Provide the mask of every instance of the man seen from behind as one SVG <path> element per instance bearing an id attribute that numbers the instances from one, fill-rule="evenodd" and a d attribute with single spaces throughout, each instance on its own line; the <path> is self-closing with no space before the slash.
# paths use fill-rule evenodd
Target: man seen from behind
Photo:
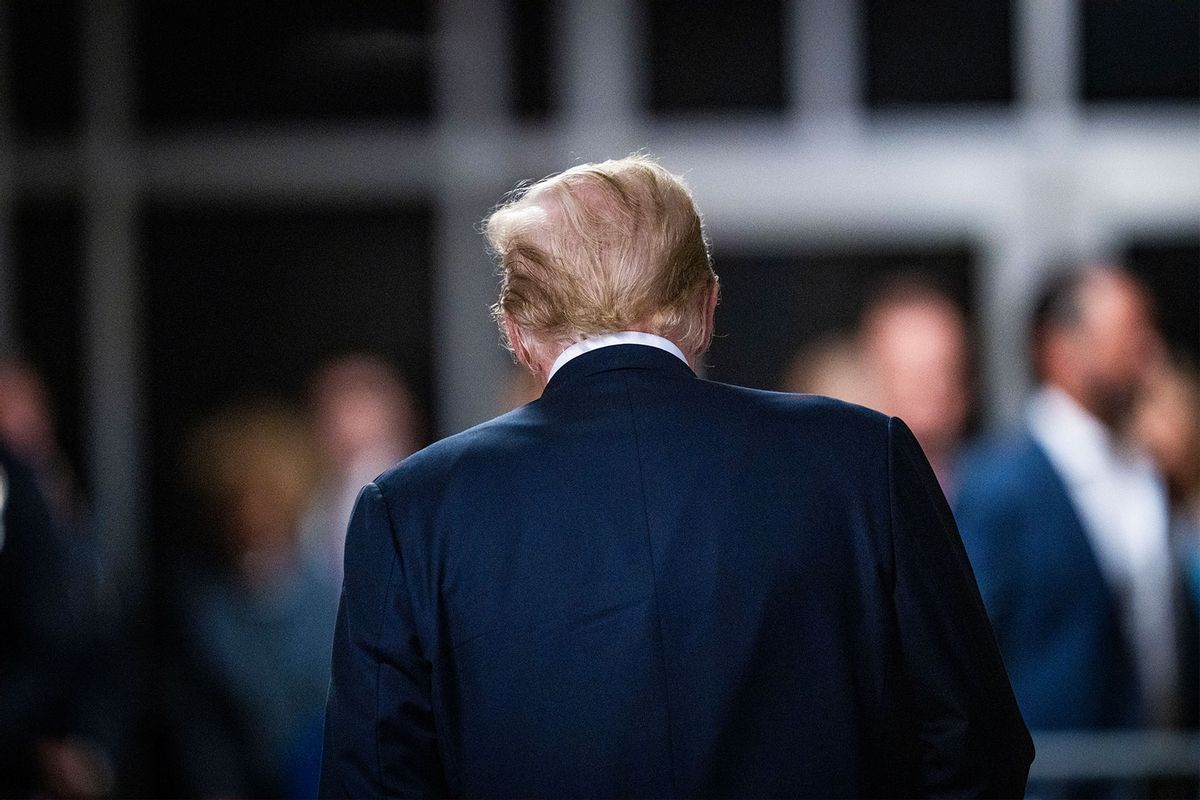
<path id="1" fill-rule="evenodd" d="M 362 490 L 350 526 L 327 717 L 322 796 L 740 797 L 1020 796 L 1033 752 L 951 514 L 922 451 L 902 421 L 830 399 L 758 391 L 701 380 L 695 373 L 712 336 L 719 289 L 704 231 L 688 188 L 653 159 L 636 157 L 578 166 L 534 184 L 490 215 L 485 233 L 502 269 L 497 319 L 512 353 L 546 386 L 539 399 L 412 455 Z"/>

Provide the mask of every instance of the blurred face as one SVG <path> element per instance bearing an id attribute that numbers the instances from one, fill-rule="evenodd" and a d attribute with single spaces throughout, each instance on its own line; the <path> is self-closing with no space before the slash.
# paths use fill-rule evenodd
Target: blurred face
<path id="1" fill-rule="evenodd" d="M 52 456 L 55 448 L 54 439 L 54 428 L 44 387 L 40 379 L 31 371 L 16 365 L 0 366 L 0 439 L 24 458 L 35 462 L 42 461 Z"/>
<path id="2" fill-rule="evenodd" d="M 1136 285 L 1124 277 L 1109 273 L 1099 273 L 1081 289 L 1082 319 L 1077 329 L 1065 332 L 1066 348 L 1060 370 L 1068 373 L 1077 399 L 1097 417 L 1111 427 L 1116 427 L 1128 418 L 1161 352 L 1162 346 L 1154 325 L 1148 300 Z"/>
<path id="3" fill-rule="evenodd" d="M 1154 370 L 1146 391 L 1140 398 L 1131 428 L 1132 435 L 1151 455 L 1166 479 L 1174 501 L 1188 502 L 1200 486 L 1200 386 L 1188 375 L 1163 364 Z"/>
<path id="4" fill-rule="evenodd" d="M 397 436 L 397 415 L 391 403 L 379 393 L 362 387 L 353 387 L 328 393 L 319 405 L 317 430 L 323 452 L 340 469 L 346 469 L 359 454 L 383 443 L 390 446 Z"/>
<path id="5" fill-rule="evenodd" d="M 874 374 L 881 411 L 904 419 L 924 449 L 935 454 L 951 450 L 961 435 L 968 411 L 967 350 L 964 323 L 954 309 L 933 302 L 884 308 L 867 321 L 864 342 L 867 362 Z"/>

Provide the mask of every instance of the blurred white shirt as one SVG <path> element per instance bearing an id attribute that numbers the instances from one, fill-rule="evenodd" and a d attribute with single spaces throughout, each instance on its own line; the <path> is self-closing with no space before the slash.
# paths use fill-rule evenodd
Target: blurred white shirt
<path id="1" fill-rule="evenodd" d="M 1117 600 L 1147 706 L 1148 721 L 1165 724 L 1172 715 L 1177 686 L 1176 633 L 1174 611 L 1174 578 L 1168 534 L 1169 508 L 1165 486 L 1148 457 L 1116 439 L 1105 426 L 1060 389 L 1045 386 L 1032 397 L 1026 415 L 1031 433 L 1063 480 L 1109 586 Z"/>
<path id="2" fill-rule="evenodd" d="M 406 454 L 398 447 L 381 447 L 359 453 L 345 471 L 329 480 L 317 490 L 301 522 L 300 544 L 307 556 L 314 561 L 324 576 L 337 587 L 342 583 L 345 540 L 349 522 L 359 494 L 365 485 L 375 480 L 383 472 L 398 463 Z"/>

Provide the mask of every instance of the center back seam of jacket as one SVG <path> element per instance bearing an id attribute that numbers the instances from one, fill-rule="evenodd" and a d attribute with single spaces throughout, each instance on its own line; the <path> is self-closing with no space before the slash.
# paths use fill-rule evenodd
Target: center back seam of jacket
<path id="1" fill-rule="evenodd" d="M 670 758 L 670 771 L 673 796 L 678 792 L 675 770 L 675 751 L 666 652 L 666 641 L 658 589 L 656 568 L 651 531 L 639 434 L 627 375 L 622 375 L 635 449 L 638 472 L 638 484 L 641 494 L 645 532 L 651 571 L 652 590 L 660 640 L 659 647 L 659 659 L 663 674 L 663 684 L 667 721 L 668 754 Z"/>

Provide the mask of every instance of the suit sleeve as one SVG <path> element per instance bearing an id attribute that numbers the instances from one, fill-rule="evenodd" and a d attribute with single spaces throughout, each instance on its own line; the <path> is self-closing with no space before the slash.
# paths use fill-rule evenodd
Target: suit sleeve
<path id="1" fill-rule="evenodd" d="M 345 554 L 345 576 L 335 632 L 331 681 L 327 703 L 320 789 L 320 797 L 447 797 L 431 707 L 431 665 L 422 651 L 399 550 L 385 499 L 377 485 L 369 483 L 360 493 L 348 529 Z"/>
<path id="2" fill-rule="evenodd" d="M 951 512 L 923 453 L 905 423 L 893 417 L 889 427 L 889 471 L 892 535 L 895 566 L 894 599 L 900 651 L 917 760 L 918 790 L 923 796 L 1022 797 L 1033 753 L 1032 742 L 1018 708 L 968 560 Z"/>

